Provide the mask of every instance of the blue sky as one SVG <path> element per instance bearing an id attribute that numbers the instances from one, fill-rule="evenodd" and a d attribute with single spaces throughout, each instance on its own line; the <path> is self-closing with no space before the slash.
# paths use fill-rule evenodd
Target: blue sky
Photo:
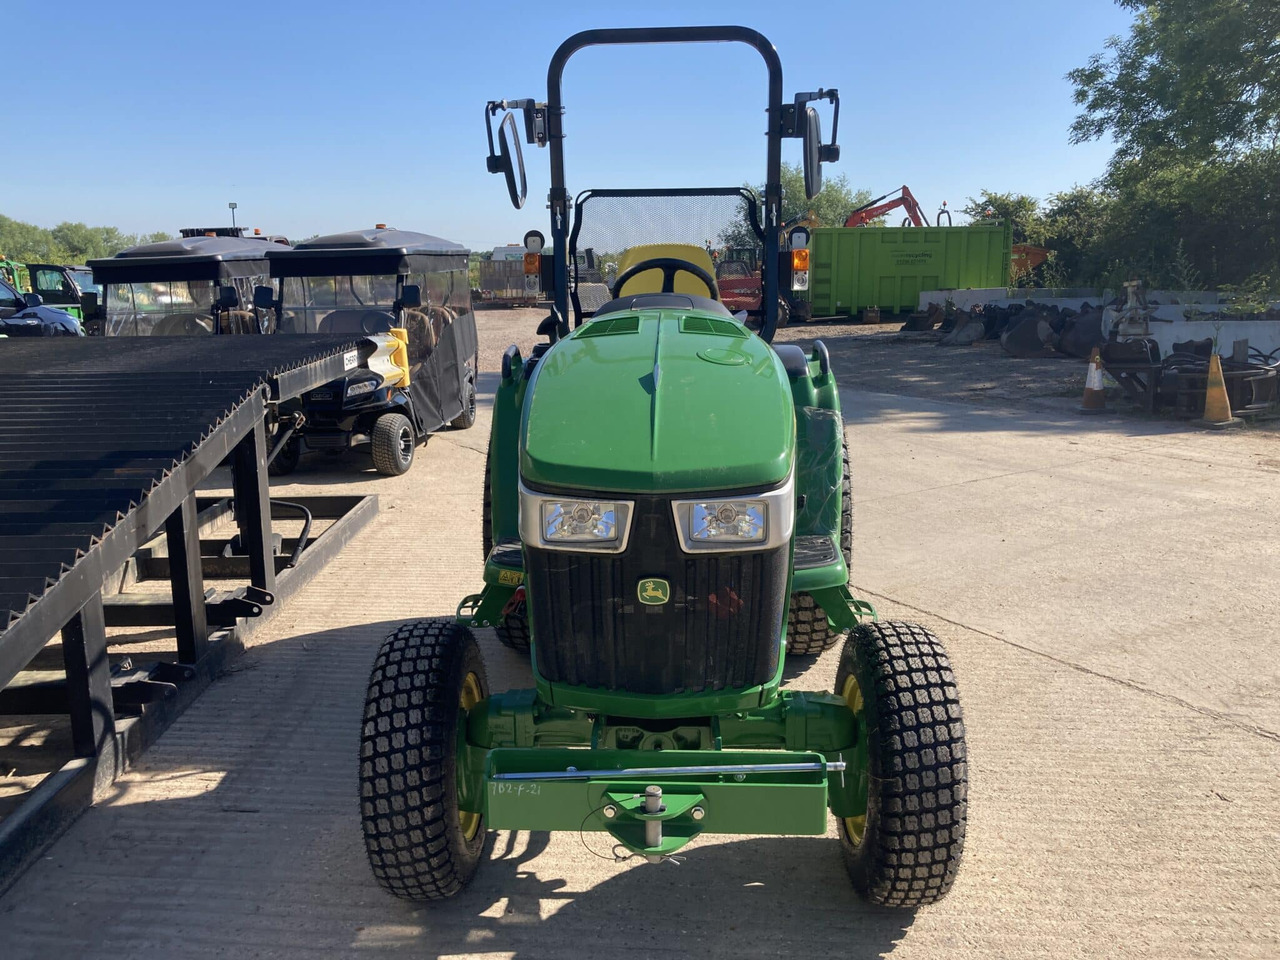
<path id="1" fill-rule="evenodd" d="M 441 235 L 480 248 L 517 241 L 529 227 L 546 228 L 547 151 L 526 146 L 531 198 L 522 212 L 510 208 L 500 178 L 485 174 L 482 109 L 488 98 L 546 97 L 546 64 L 559 42 L 577 29 L 738 22 L 759 29 L 775 43 L 784 65 L 785 95 L 822 86 L 840 89 L 842 161 L 826 169 L 880 195 L 906 182 L 930 214 L 945 199 L 955 208 L 984 187 L 1043 195 L 1097 178 L 1111 153 L 1109 144 L 1068 145 L 1067 130 L 1075 111 L 1065 73 L 1127 28 L 1130 18 L 1109 0 L 967 0 L 904 2 L 645 3 L 383 2 L 369 0 L 59 3 L 57 29 L 48 30 L 48 4 L 6 0 L 7 23 L 31 25 L 19 42 L 40 54 L 39 67 L 10 52 L 6 81 L 12 112 L 1 214 L 47 226 L 73 219 L 138 232 L 228 222 L 227 201 L 238 202 L 238 223 L 298 237 L 382 222 Z M 765 71 L 755 51 L 739 45 L 588 49 L 571 60 L 564 78 L 569 188 L 732 185 L 761 178 L 764 160 Z M 784 159 L 798 160 L 799 141 L 785 141 Z"/>

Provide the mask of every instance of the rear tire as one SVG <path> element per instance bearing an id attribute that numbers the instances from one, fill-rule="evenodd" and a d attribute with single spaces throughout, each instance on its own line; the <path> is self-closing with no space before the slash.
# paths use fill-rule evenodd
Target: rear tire
<path id="1" fill-rule="evenodd" d="M 405 415 L 397 412 L 388 412 L 379 416 L 375 423 L 371 439 L 371 452 L 375 469 L 383 475 L 398 476 L 407 473 L 413 462 L 416 445 L 416 438 L 412 424 Z"/>
<path id="2" fill-rule="evenodd" d="M 846 632 L 831 630 L 825 613 L 809 593 L 798 592 L 791 595 L 789 607 L 786 648 L 788 654 L 803 656 L 819 654 L 830 649 L 840 640 L 846 636 Z M 842 442 L 842 478 L 841 485 L 842 505 L 840 519 L 840 547 L 847 569 L 851 575 L 853 527 L 853 508 L 851 496 L 851 467 L 847 440 Z"/>
<path id="3" fill-rule="evenodd" d="M 487 678 L 479 649 L 470 630 L 452 620 L 437 618 L 405 623 L 382 643 L 370 677 L 361 740 L 360 780 L 362 825 L 370 866 L 379 885 L 401 899 L 416 901 L 445 899 L 457 893 L 471 881 L 479 866 L 486 837 L 482 815 L 461 811 L 458 804 L 457 762 L 459 727 L 468 708 L 488 696 Z"/>
<path id="4" fill-rule="evenodd" d="M 846 864 L 856 892 L 878 905 L 913 908 L 938 901 L 951 889 L 961 861 L 967 820 L 967 756 L 963 716 L 949 659 L 939 639 L 918 624 L 886 622 L 859 625 L 844 644 L 834 690 L 854 708 L 867 738 L 869 785 L 865 817 L 840 818 L 838 830 Z"/>
<path id="5" fill-rule="evenodd" d="M 476 391 L 474 381 L 468 381 L 464 392 L 462 413 L 451 422 L 450 426 L 455 429 L 463 430 L 471 428 L 477 421 L 477 410 Z"/>

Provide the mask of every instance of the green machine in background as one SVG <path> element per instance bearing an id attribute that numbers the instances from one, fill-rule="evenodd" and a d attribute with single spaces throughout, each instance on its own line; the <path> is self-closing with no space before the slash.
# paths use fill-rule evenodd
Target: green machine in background
<path id="1" fill-rule="evenodd" d="M 1012 232 L 1009 220 L 996 220 L 960 226 L 818 228 L 813 230 L 809 295 L 814 317 L 853 315 L 869 307 L 877 307 L 883 312 L 912 312 L 918 308 L 919 293 L 933 290 L 1003 288 L 1009 284 Z"/>
<path id="2" fill-rule="evenodd" d="M 616 859 L 661 862 L 700 834 L 824 834 L 833 814 L 854 888 L 875 903 L 911 907 L 932 902 L 950 890 L 961 858 L 967 811 L 965 733 L 954 677 L 941 642 L 919 625 L 882 622 L 848 587 L 852 529 L 849 469 L 838 390 L 826 347 L 773 346 L 780 277 L 780 146 L 786 137 L 803 140 L 807 194 L 820 190 L 822 162 L 837 160 L 838 93 L 821 89 L 783 101 L 781 64 L 769 40 L 745 27 L 592 30 L 567 39 L 552 58 L 546 101 L 492 101 L 486 106 L 490 172 L 502 174 L 517 209 L 526 197 L 521 140 L 551 151 L 551 249 L 536 230 L 526 236 L 527 263 L 555 304 L 529 357 L 509 347 L 496 391 L 484 491 L 484 589 L 462 601 L 456 617 L 406 622 L 383 643 L 373 668 L 365 707 L 359 772 L 363 834 L 376 881 L 399 898 L 428 901 L 457 894 L 481 867 L 487 829 L 574 831 Z M 561 77 L 571 55 L 589 45 L 740 41 L 758 51 L 768 68 L 768 154 L 764 197 L 736 187 L 585 191 L 571 201 L 564 177 Z M 722 304 L 705 239 L 736 234 L 746 225 L 764 250 L 760 331 L 752 332 Z M 488 628 L 531 660 L 532 688 L 491 692 L 474 629 Z M 828 693 L 783 689 L 785 656 L 819 652 L 843 640 L 836 683 Z M 604 303 L 586 295 L 600 280 L 578 273 L 576 251 L 588 246 L 617 263 Z M 817 100 L 834 109 L 831 142 L 822 141 Z"/>

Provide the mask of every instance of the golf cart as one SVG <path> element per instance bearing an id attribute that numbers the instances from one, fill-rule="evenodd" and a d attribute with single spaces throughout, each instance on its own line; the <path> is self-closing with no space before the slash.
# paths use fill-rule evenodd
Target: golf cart
<path id="1" fill-rule="evenodd" d="M 268 281 L 267 251 L 278 246 L 260 240 L 185 231 L 181 238 L 131 247 L 109 258 L 90 260 L 94 280 L 106 293 L 101 304 L 93 293 L 85 296 L 86 319 L 92 333 L 108 336 L 197 336 L 270 332 L 274 318 L 271 311 L 253 306 L 254 288 Z"/>
<path id="2" fill-rule="evenodd" d="M 825 834 L 832 812 L 854 888 L 875 903 L 914 908 L 947 893 L 958 870 L 965 830 L 967 778 L 963 718 L 948 657 L 934 634 L 916 624 L 883 622 L 848 589 L 852 527 L 849 472 L 839 393 L 825 346 L 770 345 L 778 321 L 782 140 L 802 139 L 808 196 L 820 189 L 821 163 L 836 160 L 837 91 L 801 93 L 785 104 L 778 53 L 760 33 L 741 27 L 590 30 L 567 39 L 551 60 L 546 101 L 491 102 L 486 108 L 491 172 L 503 174 L 517 209 L 526 195 L 517 113 L 504 110 L 522 113 L 524 140 L 551 151 L 551 248 L 540 256 L 554 309 L 538 330 L 548 338 L 527 356 L 508 348 L 495 398 L 484 496 L 486 558 L 483 591 L 463 599 L 456 617 L 407 622 L 385 640 L 372 669 L 364 716 L 359 774 L 364 837 L 376 881 L 389 892 L 409 900 L 439 900 L 463 889 L 481 865 L 487 829 L 572 831 L 605 859 L 662 862 L 699 834 Z M 768 69 L 766 188 L 762 198 L 738 188 L 586 191 L 571 202 L 564 175 L 563 69 L 574 52 L 591 45 L 738 41 L 758 51 Z M 706 240 L 733 233 L 747 221 L 764 252 L 760 333 L 753 333 L 722 304 Z M 488 627 L 531 658 L 533 689 L 491 691 L 473 629 Z M 828 693 L 782 689 L 785 657 L 825 649 L 843 639 L 834 689 Z M 608 301 L 585 308 L 575 287 L 575 251 L 587 243 L 615 267 Z M 823 144 L 815 100 L 835 109 L 832 141 Z"/>
<path id="3" fill-rule="evenodd" d="M 410 469 L 417 444 L 442 427 L 469 428 L 476 419 L 477 332 L 471 306 L 467 271 L 469 251 L 457 244 L 430 235 L 378 227 L 320 237 L 290 247 L 274 247 L 267 253 L 271 276 L 279 288 L 261 287 L 254 293 L 257 307 L 273 311 L 276 333 L 391 334 L 402 343 L 402 353 L 383 370 L 377 355 L 363 368 L 304 395 L 292 411 L 296 427 L 269 467 L 276 475 L 293 471 L 304 449 L 339 451 L 367 443 L 377 472 L 399 476 Z"/>

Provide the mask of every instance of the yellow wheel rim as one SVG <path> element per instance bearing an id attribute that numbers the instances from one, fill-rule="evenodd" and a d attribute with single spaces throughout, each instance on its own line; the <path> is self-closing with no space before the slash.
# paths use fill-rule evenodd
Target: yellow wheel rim
<path id="1" fill-rule="evenodd" d="M 460 709 L 464 716 L 483 699 L 482 693 L 478 676 L 473 672 L 469 672 L 463 679 L 459 702 Z M 480 829 L 482 817 L 480 813 L 459 810 L 459 825 L 464 838 L 468 841 L 474 839 Z"/>
<path id="2" fill-rule="evenodd" d="M 846 678 L 841 690 L 841 695 L 845 702 L 852 712 L 860 718 L 864 708 L 864 701 L 862 692 L 855 676 L 851 675 Z M 843 818 L 844 827 L 852 844 L 856 846 L 860 846 L 865 835 L 866 827 L 866 814 Z"/>

